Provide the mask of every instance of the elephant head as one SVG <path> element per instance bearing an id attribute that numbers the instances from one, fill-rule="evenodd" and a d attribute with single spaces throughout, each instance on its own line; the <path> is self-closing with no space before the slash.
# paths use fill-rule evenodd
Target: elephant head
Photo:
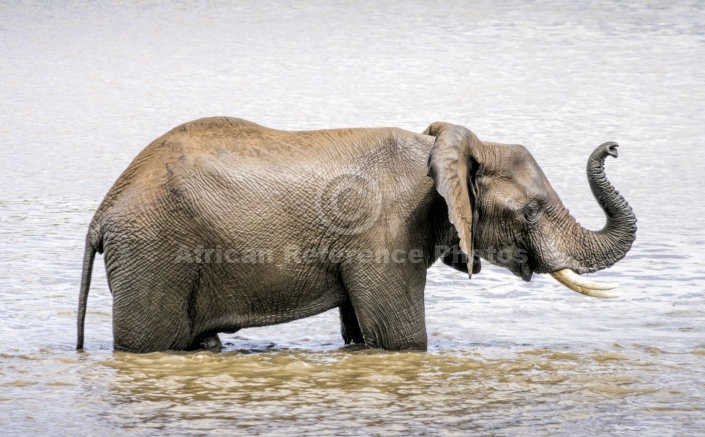
<path id="1" fill-rule="evenodd" d="M 604 160 L 609 155 L 617 158 L 617 143 L 608 142 L 597 147 L 588 160 L 587 173 L 592 193 L 607 216 L 607 223 L 601 231 L 591 231 L 582 227 L 569 213 L 532 156 L 523 146 L 501 144 L 481 141 L 469 130 L 460 126 L 443 123 L 432 123 L 423 134 L 436 137 L 428 159 L 429 174 L 434 180 L 437 190 L 446 201 L 449 219 L 457 232 L 460 250 L 475 259 L 474 272 L 479 271 L 479 256 L 494 264 L 505 267 L 528 282 L 534 273 L 548 273 L 572 290 L 595 297 L 616 297 L 604 291 L 616 287 L 588 280 L 578 275 L 610 267 L 625 256 L 636 237 L 636 217 L 624 198 L 617 192 L 607 179 L 604 172 Z"/>

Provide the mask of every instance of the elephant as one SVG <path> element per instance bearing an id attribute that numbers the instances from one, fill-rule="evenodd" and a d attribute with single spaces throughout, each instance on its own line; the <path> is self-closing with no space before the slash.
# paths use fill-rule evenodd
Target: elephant
<path id="1" fill-rule="evenodd" d="M 595 297 L 609 297 L 612 285 L 589 280 L 581 275 L 610 267 L 625 256 L 636 237 L 636 218 L 630 206 L 605 177 L 604 162 L 607 156 L 617 157 L 617 143 L 609 142 L 598 146 L 588 159 L 587 174 L 592 193 L 606 215 L 606 225 L 599 231 L 586 230 L 570 215 L 532 155 L 524 146 L 482 141 L 464 126 L 435 121 L 421 134 L 397 128 L 355 128 L 309 131 L 282 131 L 232 117 L 209 117 L 180 125 L 149 144 L 118 178 L 98 208 L 87 230 L 78 311 L 77 349 L 83 349 L 86 306 L 95 254 L 103 254 L 109 288 L 113 298 L 114 350 L 138 353 L 222 348 L 218 333 L 233 333 L 243 328 L 288 322 L 338 308 L 343 342 L 390 350 L 427 350 L 424 292 L 428 269 L 438 260 L 471 276 L 481 271 L 481 259 L 505 268 L 528 282 L 534 274 L 550 273 L 570 289 Z"/>

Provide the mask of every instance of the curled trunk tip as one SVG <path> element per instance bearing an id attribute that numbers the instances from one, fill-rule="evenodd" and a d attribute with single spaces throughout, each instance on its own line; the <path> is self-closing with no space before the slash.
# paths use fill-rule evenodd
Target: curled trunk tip
<path id="1" fill-rule="evenodd" d="M 606 215 L 607 221 L 604 227 L 598 231 L 587 230 L 576 223 L 578 239 L 578 244 L 570 251 L 572 256 L 578 263 L 575 270 L 579 273 L 586 273 L 608 268 L 623 258 L 631 247 L 636 237 L 636 217 L 632 209 L 624 198 L 609 181 L 604 170 L 606 156 L 618 157 L 618 144 L 614 142 L 606 142 L 597 147 L 589 157 L 587 165 L 587 175 L 591 190 L 596 200 Z"/>

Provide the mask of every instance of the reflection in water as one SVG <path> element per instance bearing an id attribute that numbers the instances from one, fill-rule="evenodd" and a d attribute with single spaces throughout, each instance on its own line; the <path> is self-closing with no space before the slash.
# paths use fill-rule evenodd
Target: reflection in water
<path id="1" fill-rule="evenodd" d="M 343 10 L 340 4 L 225 4 L 215 7 L 185 0 L 173 5 L 146 4 L 124 5 L 86 0 L 36 5 L 24 2 L 0 7 L 0 101 L 0 262 L 0 423 L 7 434 L 251 434 L 463 434 L 473 430 L 487 434 L 694 434 L 705 429 L 702 412 L 705 401 L 705 261 L 702 146 L 705 142 L 701 116 L 705 113 L 703 7 L 699 2 L 652 2 L 649 6 L 587 2 L 435 3 L 358 2 Z M 342 347 L 337 311 L 283 325 L 246 330 L 224 337 L 226 352 L 134 355 L 112 352 L 111 299 L 102 266 L 96 266 L 88 308 L 85 354 L 74 352 L 76 308 L 84 235 L 93 212 L 118 175 L 147 143 L 182 122 L 209 115 L 237 116 L 283 130 L 357 126 L 396 126 L 420 132 L 433 120 L 465 124 L 483 139 L 524 144 L 533 153 L 559 195 L 584 226 L 598 230 L 605 221 L 590 193 L 583 169 L 590 150 L 609 139 L 620 143 L 620 159 L 607 162 L 607 175 L 635 209 L 639 230 L 633 250 L 612 269 L 594 274 L 603 281 L 620 283 L 621 299 L 603 302 L 576 295 L 539 274 L 529 284 L 487 264 L 472 280 L 441 265 L 430 269 L 426 294 L 429 353 L 390 353 Z"/>
<path id="2" fill-rule="evenodd" d="M 337 351 L 322 353 L 283 351 L 242 354 L 238 352 L 185 354 L 118 355 L 103 364 L 118 371 L 112 381 L 111 407 L 107 417 L 121 422 L 121 426 L 135 426 L 146 422 L 159 429 L 180 430 L 186 422 L 191 430 L 231 428 L 257 433 L 280 427 L 296 426 L 300 430 L 316 432 L 341 430 L 365 428 L 367 432 L 407 434 L 424 430 L 451 428 L 476 431 L 509 430 L 521 431 L 535 423 L 552 432 L 568 432 L 572 429 L 593 429 L 598 432 L 636 429 L 659 416 L 645 411 L 623 415 L 613 413 L 628 402 L 638 409 L 641 397 L 660 391 L 639 380 L 648 364 L 631 362 L 625 354 L 610 352 L 587 356 L 572 352 L 565 353 L 544 349 L 533 349 L 518 353 L 509 358 L 486 359 L 478 352 L 451 355 L 411 353 L 390 354 L 376 351 Z M 662 393 L 660 409 L 673 409 L 673 395 Z"/>

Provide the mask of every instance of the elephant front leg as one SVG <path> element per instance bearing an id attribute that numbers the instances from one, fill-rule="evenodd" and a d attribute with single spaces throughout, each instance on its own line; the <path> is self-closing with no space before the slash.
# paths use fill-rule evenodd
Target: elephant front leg
<path id="1" fill-rule="evenodd" d="M 355 343 L 359 344 L 363 344 L 364 340 L 355 311 L 350 301 L 348 300 L 339 307 L 341 323 L 341 333 L 344 340 L 345 344 Z"/>
<path id="2" fill-rule="evenodd" d="M 357 319 L 364 343 L 367 347 L 391 350 L 427 350 L 427 339 L 425 322 L 424 293 L 426 270 L 411 264 L 402 265 L 389 263 L 353 267 L 344 274 L 344 283 Z"/>

